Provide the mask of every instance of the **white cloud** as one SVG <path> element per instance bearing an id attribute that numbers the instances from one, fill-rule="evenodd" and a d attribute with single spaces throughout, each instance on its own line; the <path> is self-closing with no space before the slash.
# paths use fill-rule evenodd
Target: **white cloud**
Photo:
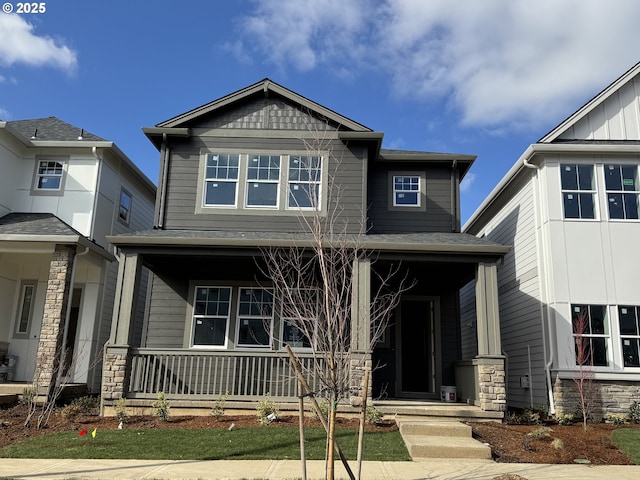
<path id="1" fill-rule="evenodd" d="M 635 0 L 619 0 L 613 3 L 596 0 L 457 0 L 386 0 L 382 3 L 371 0 L 317 0 L 310 2 L 295 0 L 255 0 L 255 11 L 243 19 L 241 33 L 247 52 L 283 67 L 291 67 L 304 71 L 322 68 L 342 72 L 346 66 L 352 71 L 371 76 L 371 69 L 388 76 L 396 94 L 421 98 L 446 97 L 459 113 L 461 122 L 467 125 L 491 127 L 537 124 L 554 118 L 617 77 L 639 60 L 636 47 L 640 42 L 640 29 L 636 26 L 640 13 L 640 3 Z"/>
<path id="2" fill-rule="evenodd" d="M 460 192 L 463 193 L 468 192 L 471 188 L 476 179 L 476 174 L 474 173 L 467 173 L 460 184 Z"/>
<path id="3" fill-rule="evenodd" d="M 9 111 L 4 108 L 0 107 L 0 121 L 5 121 L 9 119 L 11 117 Z"/>
<path id="4" fill-rule="evenodd" d="M 32 66 L 52 66 L 72 73 L 77 65 L 77 56 L 75 51 L 47 36 L 39 36 L 35 33 L 33 25 L 29 24 L 24 18 L 16 14 L 2 14 L 0 20 L 0 64 L 8 66 L 16 64 L 24 64 Z"/>

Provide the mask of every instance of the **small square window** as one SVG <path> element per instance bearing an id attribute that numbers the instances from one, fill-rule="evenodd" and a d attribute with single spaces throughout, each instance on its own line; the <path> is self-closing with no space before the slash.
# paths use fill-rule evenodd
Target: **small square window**
<path id="1" fill-rule="evenodd" d="M 61 161 L 39 161 L 36 174 L 35 185 L 35 190 L 60 190 L 62 186 L 62 182 L 64 171 L 64 163 Z"/>

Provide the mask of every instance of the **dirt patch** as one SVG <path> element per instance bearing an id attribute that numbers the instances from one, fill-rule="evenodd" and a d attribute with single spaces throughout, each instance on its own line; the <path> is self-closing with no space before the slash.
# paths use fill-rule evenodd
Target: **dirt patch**
<path id="1" fill-rule="evenodd" d="M 543 463 L 566 464 L 573 463 L 577 460 L 583 459 L 594 465 L 633 465 L 632 460 L 615 447 L 611 441 L 611 432 L 616 428 L 620 428 L 607 423 L 589 424 L 585 432 L 581 423 L 568 426 L 550 424 L 545 426 L 537 425 L 512 425 L 496 423 L 470 423 L 475 438 L 491 446 L 493 456 L 495 461 L 508 463 Z M 529 434 L 536 431 L 541 432 L 541 426 L 550 429 L 546 438 L 535 438 Z M 625 427 L 638 428 L 638 424 Z"/>

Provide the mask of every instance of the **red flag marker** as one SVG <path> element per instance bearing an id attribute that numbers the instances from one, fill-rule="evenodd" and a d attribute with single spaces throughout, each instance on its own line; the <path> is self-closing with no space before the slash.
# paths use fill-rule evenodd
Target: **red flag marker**
<path id="1" fill-rule="evenodd" d="M 81 430 L 78 434 L 80 435 L 78 436 L 83 436 L 87 434 L 89 432 L 85 429 Z"/>

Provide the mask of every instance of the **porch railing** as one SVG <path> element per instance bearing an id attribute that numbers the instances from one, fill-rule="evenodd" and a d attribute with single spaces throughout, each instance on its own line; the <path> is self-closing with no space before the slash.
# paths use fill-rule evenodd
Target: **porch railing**
<path id="1" fill-rule="evenodd" d="M 167 398 L 199 400 L 217 399 L 221 395 L 228 394 L 228 400 L 259 400 L 268 394 L 274 401 L 289 401 L 297 398 L 297 381 L 294 370 L 286 353 L 282 352 L 262 352 L 216 351 L 208 352 L 177 349 L 131 349 L 131 368 L 127 395 L 132 398 L 156 398 L 158 392 L 164 392 Z M 322 388 L 317 378 L 307 372 L 313 371 L 313 359 L 311 354 L 295 354 L 303 368 L 308 383 L 314 392 Z"/>

